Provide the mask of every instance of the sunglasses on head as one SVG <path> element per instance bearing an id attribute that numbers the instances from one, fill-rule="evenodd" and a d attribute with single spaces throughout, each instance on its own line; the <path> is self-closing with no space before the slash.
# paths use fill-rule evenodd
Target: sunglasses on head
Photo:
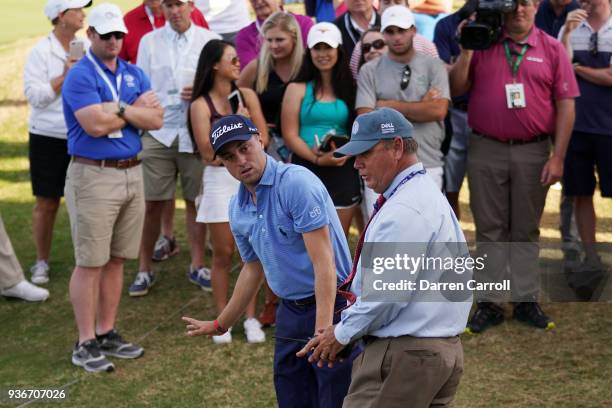
<path id="1" fill-rule="evenodd" d="M 411 76 L 411 69 L 409 65 L 406 65 L 403 70 L 401 79 L 400 83 L 400 87 L 403 91 L 404 90 L 408 87 Z"/>
<path id="2" fill-rule="evenodd" d="M 385 47 L 385 43 L 383 39 L 379 39 L 369 43 L 363 43 L 362 46 L 362 53 L 365 54 L 371 51 L 372 48 L 379 50 Z"/>
<path id="3" fill-rule="evenodd" d="M 125 37 L 125 33 L 121 32 L 109 32 L 111 33 L 102 34 L 98 34 L 100 38 L 100 39 L 106 41 L 111 39 L 111 37 L 113 37 L 118 40 L 120 40 L 124 38 Z"/>
<path id="4" fill-rule="evenodd" d="M 593 32 L 590 37 L 589 42 L 589 46 L 588 50 L 591 54 L 592 55 L 597 55 L 598 53 L 598 32 Z"/>

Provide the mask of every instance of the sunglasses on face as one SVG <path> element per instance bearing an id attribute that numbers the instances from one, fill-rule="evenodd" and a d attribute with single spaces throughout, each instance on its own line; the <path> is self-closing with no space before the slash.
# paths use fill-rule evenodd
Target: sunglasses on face
<path id="1" fill-rule="evenodd" d="M 233 65 L 239 65 L 240 63 L 240 58 L 237 56 L 235 56 L 233 57 L 228 61 Z"/>
<path id="2" fill-rule="evenodd" d="M 589 46 L 588 50 L 591 54 L 592 55 L 597 55 L 598 53 L 598 32 L 595 32 L 591 34 L 589 41 Z"/>
<path id="3" fill-rule="evenodd" d="M 369 43 L 363 43 L 362 46 L 362 54 L 366 54 L 371 51 L 372 48 L 379 50 L 385 47 L 385 43 L 383 39 L 379 39 Z"/>
<path id="4" fill-rule="evenodd" d="M 410 81 L 411 75 L 411 70 L 410 66 L 406 65 L 403 70 L 401 79 L 400 83 L 400 87 L 403 91 L 404 90 L 408 87 Z"/>
<path id="5" fill-rule="evenodd" d="M 124 38 L 125 37 L 125 33 L 121 32 L 109 32 L 111 33 L 102 34 L 98 34 L 100 38 L 100 39 L 106 41 L 111 39 L 111 37 L 113 37 L 118 40 L 120 40 Z"/>

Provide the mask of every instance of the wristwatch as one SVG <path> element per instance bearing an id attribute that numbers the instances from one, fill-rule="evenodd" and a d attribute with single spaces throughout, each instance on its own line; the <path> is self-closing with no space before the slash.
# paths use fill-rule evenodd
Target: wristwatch
<path id="1" fill-rule="evenodd" d="M 119 101 L 118 106 L 118 110 L 116 114 L 119 117 L 123 119 L 124 118 L 125 110 L 127 105 L 125 102 L 121 101 Z"/>

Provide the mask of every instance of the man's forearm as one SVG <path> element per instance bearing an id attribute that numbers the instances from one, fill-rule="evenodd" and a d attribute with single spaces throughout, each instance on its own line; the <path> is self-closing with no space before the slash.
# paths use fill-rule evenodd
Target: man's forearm
<path id="1" fill-rule="evenodd" d="M 146 130 L 153 130 L 160 129 L 163 125 L 163 108 L 152 108 L 141 106 L 128 105 L 125 109 L 124 116 L 125 120 L 131 125 L 139 129 Z"/>
<path id="2" fill-rule="evenodd" d="M 554 155 L 563 160 L 565 156 L 574 124 L 575 118 L 575 103 L 574 99 L 564 99 L 556 102 L 557 113 L 556 116 L 556 129 L 555 134 Z"/>
<path id="3" fill-rule="evenodd" d="M 393 100 L 383 100 L 377 101 L 377 106 L 393 108 L 403 114 L 406 118 L 412 122 L 428 122 L 443 121 L 448 109 L 448 100 L 444 99 L 437 99 L 437 100 L 413 102 L 408 102 Z"/>
<path id="4" fill-rule="evenodd" d="M 459 96 L 466 94 L 469 90 L 472 84 L 469 81 L 469 69 L 473 51 L 469 51 L 463 50 L 460 54 L 457 60 L 450 70 L 449 75 L 449 82 L 452 97 Z"/>
<path id="5" fill-rule="evenodd" d="M 330 264 L 318 266 L 314 264 L 315 272 L 315 287 L 316 309 L 316 313 L 315 332 L 330 326 L 333 322 L 333 315 L 337 289 L 337 281 L 335 268 L 332 261 Z"/>
<path id="6" fill-rule="evenodd" d="M 218 321 L 221 326 L 226 329 L 234 325 L 247 308 L 247 306 L 259 290 L 264 279 L 263 269 L 259 262 L 250 262 L 245 264 L 236 282 L 232 296 L 227 305 L 218 317 Z"/>
<path id="7" fill-rule="evenodd" d="M 601 86 L 612 86 L 612 67 L 604 68 L 595 68 L 579 65 L 575 66 L 575 73 L 580 77 L 594 84 Z"/>

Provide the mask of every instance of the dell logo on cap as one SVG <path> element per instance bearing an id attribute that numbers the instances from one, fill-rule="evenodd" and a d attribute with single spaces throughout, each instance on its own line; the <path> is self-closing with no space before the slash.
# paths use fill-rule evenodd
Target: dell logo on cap
<path id="1" fill-rule="evenodd" d="M 395 127 L 393 123 L 381 123 L 380 128 L 381 126 L 381 133 L 386 134 L 395 132 Z"/>

